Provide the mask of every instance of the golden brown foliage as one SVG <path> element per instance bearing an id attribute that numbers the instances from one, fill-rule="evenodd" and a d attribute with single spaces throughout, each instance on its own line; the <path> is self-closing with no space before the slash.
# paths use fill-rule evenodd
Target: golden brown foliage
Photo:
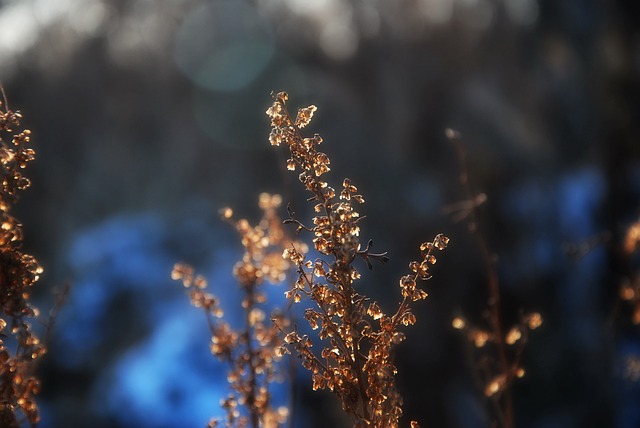
<path id="1" fill-rule="evenodd" d="M 39 421 L 38 409 L 34 399 L 40 388 L 38 379 L 33 374 L 34 362 L 45 353 L 45 348 L 33 332 L 28 320 L 38 316 L 38 311 L 29 302 L 32 287 L 39 278 L 42 271 L 34 257 L 21 251 L 22 239 L 22 227 L 16 218 L 11 215 L 10 211 L 18 196 L 18 191 L 28 188 L 31 182 L 21 173 L 28 163 L 34 159 L 34 150 L 29 147 L 30 137 L 30 130 L 13 131 L 20 126 L 21 116 L 20 112 L 8 110 L 5 99 L 5 110 L 0 112 L 0 156 L 2 180 L 0 192 L 0 304 L 2 312 L 0 316 L 0 426 L 8 428 L 20 427 L 25 421 L 33 426 Z"/>
<path id="2" fill-rule="evenodd" d="M 318 149 L 323 139 L 318 135 L 303 137 L 300 129 L 307 126 L 316 110 L 315 106 L 299 109 L 294 120 L 285 107 L 289 95 L 282 92 L 274 95 L 274 102 L 267 111 L 272 127 L 269 140 L 272 145 L 287 145 L 290 155 L 286 165 L 289 170 L 300 170 L 299 179 L 311 196 L 308 200 L 314 203 L 317 216 L 312 219 L 313 227 L 307 227 L 290 213 L 287 223 L 296 224 L 298 233 L 305 230 L 313 234 L 313 244 L 321 256 L 313 260 L 307 259 L 304 252 L 295 244 L 291 244 L 282 255 L 297 267 L 298 277 L 286 296 L 294 302 L 300 302 L 303 296 L 316 304 L 305 310 L 305 317 L 312 329 L 317 330 L 323 348 L 316 353 L 313 349 L 313 341 L 306 335 L 300 335 L 296 329 L 286 334 L 284 352 L 294 349 L 298 354 L 304 367 L 312 372 L 313 390 L 327 389 L 338 397 L 345 412 L 351 416 L 355 427 L 397 427 L 402 413 L 402 398 L 396 387 L 394 378 L 397 371 L 391 359 L 392 349 L 405 339 L 400 327 L 414 324 L 417 320 L 411 310 L 411 303 L 427 298 L 427 293 L 418 286 L 417 281 L 430 279 L 429 268 L 436 262 L 435 251 L 446 248 L 449 239 L 442 235 L 420 245 L 421 259 L 410 263 L 411 273 L 402 277 L 399 282 L 402 300 L 393 315 L 386 315 L 378 304 L 356 290 L 356 283 L 361 275 L 354 266 L 355 259 L 363 259 L 371 270 L 373 261 L 387 262 L 386 253 L 371 253 L 372 240 L 363 248 L 359 239 L 361 218 L 355 205 L 365 203 L 351 179 L 344 178 L 339 195 L 322 177 L 330 170 L 330 158 Z M 415 422 L 411 422 L 412 428 L 419 425 Z"/>
<path id="3" fill-rule="evenodd" d="M 222 217 L 233 224 L 240 236 L 244 251 L 243 258 L 234 266 L 234 275 L 245 295 L 241 303 L 245 316 L 244 330 L 237 331 L 221 319 L 223 312 L 214 296 L 206 292 L 207 282 L 204 277 L 194 274 L 193 268 L 184 264 L 176 264 L 172 273 L 172 279 L 181 280 L 189 291 L 192 304 L 206 312 L 212 336 L 210 347 L 212 354 L 230 365 L 227 378 L 232 391 L 221 403 L 227 415 L 224 420 L 213 418 L 208 425 L 213 427 L 223 423 L 225 427 L 252 427 L 277 428 L 286 422 L 287 408 L 272 409 L 270 401 L 269 384 L 279 380 L 276 362 L 283 356 L 279 352 L 282 341 L 280 330 L 288 325 L 284 316 L 276 310 L 268 319 L 264 309 L 267 297 L 261 290 L 264 280 L 275 284 L 283 282 L 291 264 L 281 257 L 285 235 L 282 226 L 282 221 L 275 211 L 281 204 L 281 196 L 262 193 L 258 203 L 264 215 L 257 226 L 251 226 L 245 218 L 233 222 L 233 212 L 229 207 L 221 210 Z"/>

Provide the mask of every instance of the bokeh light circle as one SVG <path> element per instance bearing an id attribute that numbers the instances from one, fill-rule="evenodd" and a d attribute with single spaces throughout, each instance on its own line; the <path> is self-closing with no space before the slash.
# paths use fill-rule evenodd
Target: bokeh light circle
<path id="1" fill-rule="evenodd" d="M 199 86 L 210 90 L 227 92 L 240 90 L 255 80 L 264 70 L 273 56 L 274 50 L 273 37 L 256 10 L 243 2 L 234 2 L 218 1 L 198 5 L 191 10 L 182 23 L 176 34 L 174 55 L 177 66 L 192 82 Z"/>

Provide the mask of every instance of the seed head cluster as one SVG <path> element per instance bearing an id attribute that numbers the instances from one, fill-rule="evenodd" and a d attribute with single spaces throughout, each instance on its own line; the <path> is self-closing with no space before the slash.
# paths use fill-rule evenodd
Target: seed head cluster
<path id="1" fill-rule="evenodd" d="M 34 396 L 39 393 L 40 387 L 39 381 L 33 373 L 35 362 L 47 351 L 32 330 L 29 320 L 38 317 L 38 310 L 29 303 L 32 287 L 38 280 L 43 271 L 34 257 L 21 251 L 23 235 L 22 227 L 18 220 L 11 215 L 11 210 L 18 197 L 18 192 L 31 186 L 29 180 L 23 175 L 23 171 L 29 162 L 34 159 L 35 151 L 29 147 L 30 139 L 30 130 L 14 132 L 20 126 L 21 114 L 10 110 L 5 106 L 5 110 L 0 112 L 0 161 L 1 165 L 0 210 L 0 305 L 1 309 L 0 318 L 0 426 L 8 428 L 17 428 L 26 422 L 33 426 L 39 421 L 40 417 Z"/>
<path id="2" fill-rule="evenodd" d="M 624 277 L 619 290 L 619 295 L 622 301 L 627 302 L 631 310 L 631 320 L 634 325 L 640 325 L 640 272 L 630 268 L 633 273 Z M 629 266 L 633 266 L 633 258 L 640 254 L 640 220 L 638 220 L 627 227 L 624 237 L 622 249 L 622 253 L 626 259 Z"/>
<path id="3" fill-rule="evenodd" d="M 364 199 L 350 179 L 344 178 L 339 193 L 325 181 L 324 175 L 330 171 L 330 158 L 319 149 L 323 139 L 317 134 L 305 138 L 300 130 L 308 125 L 317 109 L 313 106 L 299 109 L 294 120 L 285 107 L 289 95 L 281 92 L 273 95 L 273 103 L 267 111 L 271 121 L 270 143 L 275 146 L 283 145 L 288 148 L 290 156 L 286 167 L 292 171 L 299 170 L 299 180 L 311 195 L 308 200 L 313 203 L 316 215 L 312 220 L 313 226 L 307 227 L 292 214 L 285 222 L 296 225 L 298 233 L 306 231 L 312 234 L 312 242 L 320 257 L 310 260 L 296 244 L 291 244 L 282 255 L 297 268 L 298 276 L 291 289 L 286 292 L 286 297 L 297 303 L 306 298 L 315 304 L 305 310 L 305 317 L 312 329 L 317 330 L 322 349 L 315 351 L 312 339 L 294 329 L 286 334 L 282 352 L 293 350 L 299 355 L 303 366 L 312 372 L 313 390 L 327 389 L 338 397 L 345 412 L 351 416 L 355 427 L 397 427 L 402 413 L 402 398 L 397 389 L 394 378 L 397 371 L 391 359 L 392 349 L 406 338 L 400 329 L 415 323 L 416 319 L 411 310 L 411 303 L 427 298 L 427 293 L 418 286 L 418 281 L 430 279 L 430 267 L 436 263 L 435 252 L 445 249 L 450 239 L 442 235 L 420 245 L 421 259 L 410 263 L 411 273 L 402 277 L 399 282 L 402 301 L 392 315 L 386 315 L 378 304 L 356 290 L 356 283 L 361 275 L 354 266 L 355 259 L 362 259 L 370 269 L 375 261 L 385 263 L 388 259 L 385 253 L 372 253 L 372 240 L 364 247 L 360 241 L 360 221 L 364 218 L 359 215 L 356 204 L 364 204 Z M 415 422 L 411 422 L 412 428 L 419 425 Z"/>
<path id="4" fill-rule="evenodd" d="M 453 328 L 464 332 L 468 340 L 482 357 L 477 357 L 479 366 L 479 376 L 483 382 L 484 394 L 487 398 L 498 399 L 505 390 L 511 387 L 512 383 L 517 379 L 524 377 L 525 371 L 521 364 L 521 357 L 529 338 L 529 333 L 539 328 L 543 322 L 541 314 L 536 312 L 522 314 L 518 322 L 502 335 L 494 328 L 487 329 L 473 325 L 461 316 L 455 317 L 452 322 Z M 501 352 L 508 353 L 513 357 L 503 365 L 499 359 L 493 356 Z M 502 347 L 504 351 L 498 351 Z M 492 347 L 492 351 L 487 350 Z"/>
<path id="5" fill-rule="evenodd" d="M 283 342 L 280 333 L 289 323 L 280 311 L 271 313 L 268 318 L 264 308 L 267 300 L 262 288 L 265 281 L 275 284 L 283 282 L 291 264 L 281 257 L 285 236 L 277 209 L 281 203 L 281 196 L 262 193 L 258 203 L 264 215 L 257 226 L 252 226 L 246 219 L 234 220 L 231 208 L 221 210 L 222 217 L 233 225 L 240 236 L 244 251 L 243 257 L 234 267 L 233 272 L 243 293 L 244 328 L 237 330 L 222 320 L 224 314 L 216 297 L 206 292 L 207 282 L 203 276 L 195 274 L 193 268 L 181 263 L 175 265 L 171 275 L 173 279 L 180 280 L 189 291 L 192 304 L 205 310 L 212 335 L 210 346 L 212 354 L 230 366 L 226 377 L 232 391 L 220 404 L 227 414 L 224 419 L 213 418 L 209 423 L 209 427 L 223 426 L 227 427 L 278 428 L 286 422 L 288 412 L 286 408 L 272 408 L 269 384 L 280 380 L 277 363 L 281 358 L 280 347 Z"/>

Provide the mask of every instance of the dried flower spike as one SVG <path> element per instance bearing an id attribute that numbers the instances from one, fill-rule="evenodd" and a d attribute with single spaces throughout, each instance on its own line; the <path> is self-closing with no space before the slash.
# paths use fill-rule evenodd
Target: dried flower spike
<path id="1" fill-rule="evenodd" d="M 286 334 L 285 341 L 288 347 L 296 351 L 304 367 L 310 371 L 314 390 L 327 389 L 337 396 L 345 412 L 351 417 L 354 427 L 397 427 L 402 413 L 402 398 L 396 387 L 394 378 L 397 370 L 391 359 L 393 347 L 404 341 L 405 335 L 398 329 L 415 324 L 416 318 L 411 311 L 411 303 L 427 298 L 427 293 L 418 287 L 418 280 L 430 279 L 429 269 L 437 261 L 434 252 L 445 248 L 450 240 L 442 234 L 420 247 L 422 260 L 410 263 L 411 273 L 400 278 L 402 301 L 393 315 L 386 315 L 379 305 L 357 291 L 356 286 L 360 274 L 354 264 L 357 259 L 362 259 L 371 270 L 374 261 L 384 263 L 388 260 L 386 253 L 372 253 L 372 240 L 363 248 L 360 239 L 360 223 L 362 219 L 354 205 L 364 203 L 364 199 L 350 179 L 344 178 L 338 199 L 335 190 L 323 177 L 330 171 L 330 158 L 318 149 L 323 139 L 317 134 L 311 137 L 302 137 L 301 128 L 307 126 L 316 110 L 315 106 L 299 109 L 294 121 L 286 108 L 287 94 L 282 92 L 274 96 L 274 101 L 267 111 L 272 127 L 269 140 L 272 145 L 286 145 L 289 152 L 287 169 L 300 171 L 298 179 L 311 196 L 308 200 L 314 204 L 315 215 L 309 228 L 291 214 L 285 223 L 295 224 L 298 232 L 309 231 L 314 247 L 321 257 L 314 260 L 307 260 L 303 251 L 294 244 L 285 249 L 283 257 L 297 267 L 298 278 L 285 296 L 298 304 L 304 297 L 314 303 L 305 310 L 305 318 L 313 330 L 317 331 L 322 347 L 315 352 L 311 338 L 294 330 Z M 411 427 L 418 427 L 417 422 L 412 422 Z"/>
<path id="2" fill-rule="evenodd" d="M 452 219 L 455 223 L 468 218 L 468 229 L 476 239 L 484 263 L 487 276 L 488 299 L 485 312 L 489 327 L 478 327 L 471 325 L 461 317 L 454 317 L 452 324 L 453 328 L 462 331 L 473 346 L 478 376 L 484 384 L 483 392 L 492 411 L 494 423 L 505 428 L 513 428 L 513 408 L 510 389 L 514 379 L 524 377 L 525 371 L 519 364 L 530 331 L 538 328 L 542 323 L 542 318 L 539 312 L 521 316 L 520 321 L 508 329 L 504 328 L 500 303 L 501 299 L 499 281 L 492 254 L 478 227 L 478 208 L 488 200 L 486 194 L 474 192 L 470 184 L 466 153 L 460 139 L 460 133 L 448 128 L 444 133 L 456 150 L 461 167 L 459 180 L 466 193 L 466 199 L 446 207 L 444 211 L 452 215 Z M 447 245 L 443 240 L 434 245 Z"/>
<path id="3" fill-rule="evenodd" d="M 8 428 L 17 428 L 22 425 L 24 419 L 34 427 L 41 418 L 34 398 L 40 392 L 40 382 L 33 372 L 35 363 L 46 351 L 44 346 L 33 332 L 29 320 L 38 317 L 38 311 L 30 304 L 31 288 L 38 280 L 43 271 L 34 257 L 21 251 L 23 230 L 19 222 L 10 212 L 18 197 L 18 191 L 29 187 L 30 182 L 23 174 L 24 167 L 34 159 L 35 151 L 29 147 L 30 139 L 30 131 L 26 130 L 14 133 L 13 129 L 19 127 L 22 115 L 7 108 L 5 98 L 5 109 L 0 111 L 0 161 L 1 165 L 0 210 L 0 281 L 0 305 L 2 309 L 0 319 L 0 426 Z"/>
<path id="4" fill-rule="evenodd" d="M 243 258 L 234 265 L 233 272 L 244 294 L 241 304 L 245 314 L 244 329 L 236 330 L 222 320 L 223 313 L 215 296 L 204 291 L 208 284 L 203 276 L 195 275 L 192 267 L 182 264 L 176 264 L 171 275 L 174 280 L 180 280 L 189 291 L 191 302 L 194 306 L 205 310 L 212 336 L 210 346 L 211 353 L 230 366 L 226 379 L 233 391 L 220 403 L 227 416 L 223 419 L 215 418 L 210 420 L 208 427 L 222 426 L 227 427 L 278 428 L 286 422 L 288 413 L 286 408 L 272 409 L 269 385 L 280 379 L 277 363 L 284 354 L 282 350 L 283 341 L 280 337 L 280 331 L 288 325 L 286 318 L 276 310 L 268 318 L 265 310 L 266 296 L 261 290 L 264 282 L 279 283 L 285 279 L 285 274 L 289 269 L 290 263 L 281 257 L 285 236 L 282 226 L 282 221 L 276 212 L 282 201 L 281 196 L 264 193 L 259 196 L 259 206 L 263 212 L 262 220 L 254 227 L 246 219 L 234 220 L 232 210 L 226 207 L 220 211 L 221 217 L 232 224 L 238 233 L 244 249 Z"/>

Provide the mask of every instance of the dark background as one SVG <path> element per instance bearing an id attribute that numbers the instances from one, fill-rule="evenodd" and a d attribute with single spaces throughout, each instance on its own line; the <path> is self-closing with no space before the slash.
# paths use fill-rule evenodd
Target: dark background
<path id="1" fill-rule="evenodd" d="M 234 232 L 217 218 L 217 210 L 226 205 L 255 221 L 259 192 L 280 193 L 303 213 L 304 197 L 295 176 L 284 170 L 285 154 L 268 146 L 270 91 L 288 90 L 292 109 L 312 104 L 319 106 L 309 131 L 320 133 L 332 162 L 330 180 L 336 188 L 347 175 L 364 195 L 362 238 L 389 252 L 392 262 L 362 276 L 361 288 L 390 312 L 399 298 L 397 280 L 418 255 L 418 244 L 441 232 L 451 237 L 451 245 L 433 268 L 434 279 L 425 285 L 431 297 L 416 307 L 417 322 L 398 351 L 398 384 L 405 400 L 405 415 L 427 427 L 486 427 L 489 417 L 464 338 L 451 328 L 451 319 L 459 313 L 482 326 L 487 274 L 479 250 L 463 223 L 442 214 L 446 206 L 464 199 L 455 151 L 443 134 L 447 126 L 460 130 L 468 157 L 473 187 L 489 196 L 480 209 L 479 226 L 497 260 L 505 323 L 516 320 L 519 310 L 540 312 L 546 322 L 531 337 L 522 360 L 528 374 L 513 387 L 517 427 L 640 427 L 640 375 L 629 368 L 640 359 L 640 331 L 631 324 L 629 308 L 617 299 L 620 283 L 638 271 L 638 260 L 625 258 L 620 248 L 625 229 L 640 216 L 640 56 L 639 7 L 636 1 L 476 0 L 355 1 L 339 0 L 201 1 L 193 0 L 0 0 L 0 77 L 12 108 L 22 110 L 38 156 L 27 172 L 33 183 L 15 208 L 25 227 L 25 249 L 36 256 L 46 271 L 35 292 L 36 303 L 45 315 L 53 303 L 55 289 L 70 281 L 72 288 L 40 370 L 42 427 L 201 427 L 221 412 L 217 403 L 226 390 L 224 368 L 208 352 L 209 335 L 203 315 L 191 307 L 181 285 L 169 279 L 174 261 L 187 261 L 205 274 L 233 320 L 238 293 L 230 270 L 242 251 Z M 332 396 L 311 392 L 306 371 L 297 374 L 295 427 L 348 426 Z M 568 248 L 594 237 L 598 245 L 582 257 L 572 257 Z M 291 399 L 288 386 L 276 389 L 277 401 L 286 405 Z M 283 286 L 271 294 L 273 304 L 281 303 Z"/>

